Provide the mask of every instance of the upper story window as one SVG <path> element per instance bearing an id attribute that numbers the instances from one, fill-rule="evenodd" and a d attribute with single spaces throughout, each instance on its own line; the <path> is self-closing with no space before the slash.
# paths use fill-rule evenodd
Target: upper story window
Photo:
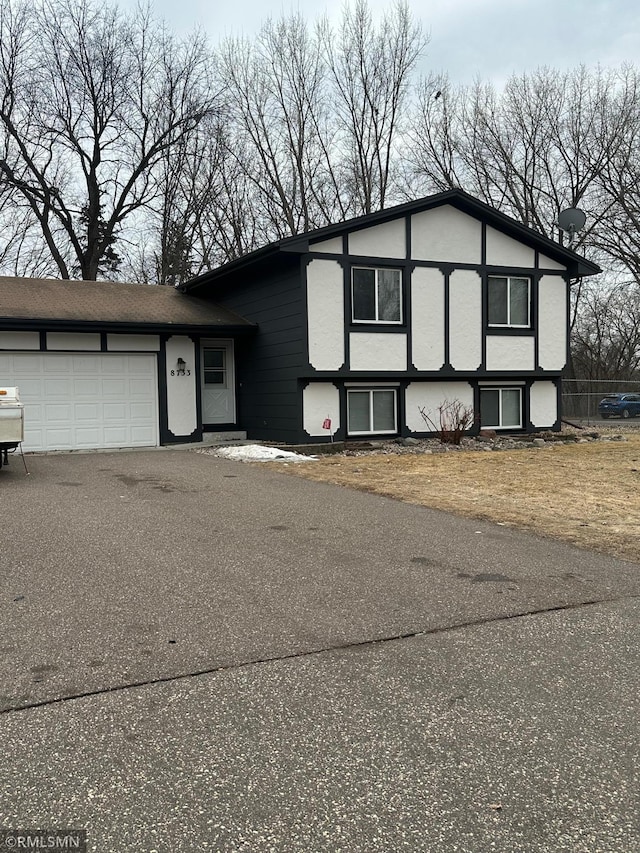
<path id="1" fill-rule="evenodd" d="M 488 322 L 489 326 L 529 328 L 531 324 L 531 311 L 530 306 L 531 294 L 530 279 L 521 277 L 495 277 L 491 276 L 488 280 Z"/>
<path id="2" fill-rule="evenodd" d="M 357 323 L 367 323 L 398 324 L 402 323 L 402 284 L 401 271 L 397 269 L 371 268 L 359 268 L 352 268 L 352 322 Z"/>

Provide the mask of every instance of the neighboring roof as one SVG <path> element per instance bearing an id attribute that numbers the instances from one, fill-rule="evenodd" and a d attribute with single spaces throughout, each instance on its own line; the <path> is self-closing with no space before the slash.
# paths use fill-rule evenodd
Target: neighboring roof
<path id="1" fill-rule="evenodd" d="M 155 331 L 167 328 L 210 329 L 214 327 L 237 330 L 253 328 L 253 324 L 231 311 L 207 300 L 185 295 L 170 286 L 164 286 L 124 283 L 5 277 L 0 276 L 0 328 L 15 328 L 63 326 L 69 328 L 94 326 Z"/>
<path id="2" fill-rule="evenodd" d="M 454 189 L 331 225 L 303 234 L 281 239 L 201 275 L 181 285 L 180 289 L 187 293 L 204 285 L 217 283 L 247 268 L 271 262 L 278 256 L 283 257 L 287 254 L 304 253 L 309 251 L 310 242 L 328 239 L 352 231 L 383 223 L 407 215 L 444 205 L 449 205 L 484 221 L 519 241 L 537 249 L 548 256 L 566 265 L 570 275 L 575 278 L 596 274 L 602 271 L 599 266 L 528 227 L 459 189 Z"/>

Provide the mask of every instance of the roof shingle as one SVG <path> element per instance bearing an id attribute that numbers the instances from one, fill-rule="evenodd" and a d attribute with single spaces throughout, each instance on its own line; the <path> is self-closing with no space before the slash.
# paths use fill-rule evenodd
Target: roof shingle
<path id="1" fill-rule="evenodd" d="M 249 327 L 253 325 L 235 313 L 208 300 L 186 295 L 171 286 L 146 285 L 117 282 L 72 281 L 68 280 L 24 278 L 0 276 L 0 319 L 58 321 L 137 325 Z"/>

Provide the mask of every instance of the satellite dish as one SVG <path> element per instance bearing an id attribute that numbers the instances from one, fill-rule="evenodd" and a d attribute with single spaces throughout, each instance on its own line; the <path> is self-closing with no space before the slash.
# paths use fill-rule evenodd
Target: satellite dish
<path id="1" fill-rule="evenodd" d="M 562 231 L 566 232 L 569 236 L 569 243 L 573 241 L 575 234 L 583 228 L 586 222 L 586 216 L 584 212 L 577 208 L 567 208 L 558 214 L 557 224 Z"/>

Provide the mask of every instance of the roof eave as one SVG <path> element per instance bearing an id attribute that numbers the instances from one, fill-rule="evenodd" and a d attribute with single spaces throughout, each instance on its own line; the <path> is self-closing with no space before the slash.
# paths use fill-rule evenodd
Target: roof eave
<path id="1" fill-rule="evenodd" d="M 233 324 L 192 323 L 178 322 L 174 323 L 127 321 L 104 321 L 96 320 L 41 318 L 14 318 L 0 317 L 0 331 L 67 331 L 71 332 L 84 331 L 143 334 L 155 334 L 184 332 L 196 334 L 231 333 L 235 334 L 252 333 L 258 328 L 255 323 Z"/>
<path id="2" fill-rule="evenodd" d="M 578 278 L 603 272 L 599 266 L 553 240 L 520 223 L 482 201 L 458 189 L 450 189 L 423 199 L 409 202 L 280 240 L 205 273 L 183 284 L 179 289 L 186 294 L 206 284 L 217 283 L 225 278 L 270 256 L 285 252 L 302 254 L 309 251 L 310 242 L 329 239 L 349 231 L 372 226 L 398 217 L 450 203 L 462 210 L 485 220 L 498 227 L 529 245 L 534 245 L 545 253 L 566 265 L 571 275 Z"/>

